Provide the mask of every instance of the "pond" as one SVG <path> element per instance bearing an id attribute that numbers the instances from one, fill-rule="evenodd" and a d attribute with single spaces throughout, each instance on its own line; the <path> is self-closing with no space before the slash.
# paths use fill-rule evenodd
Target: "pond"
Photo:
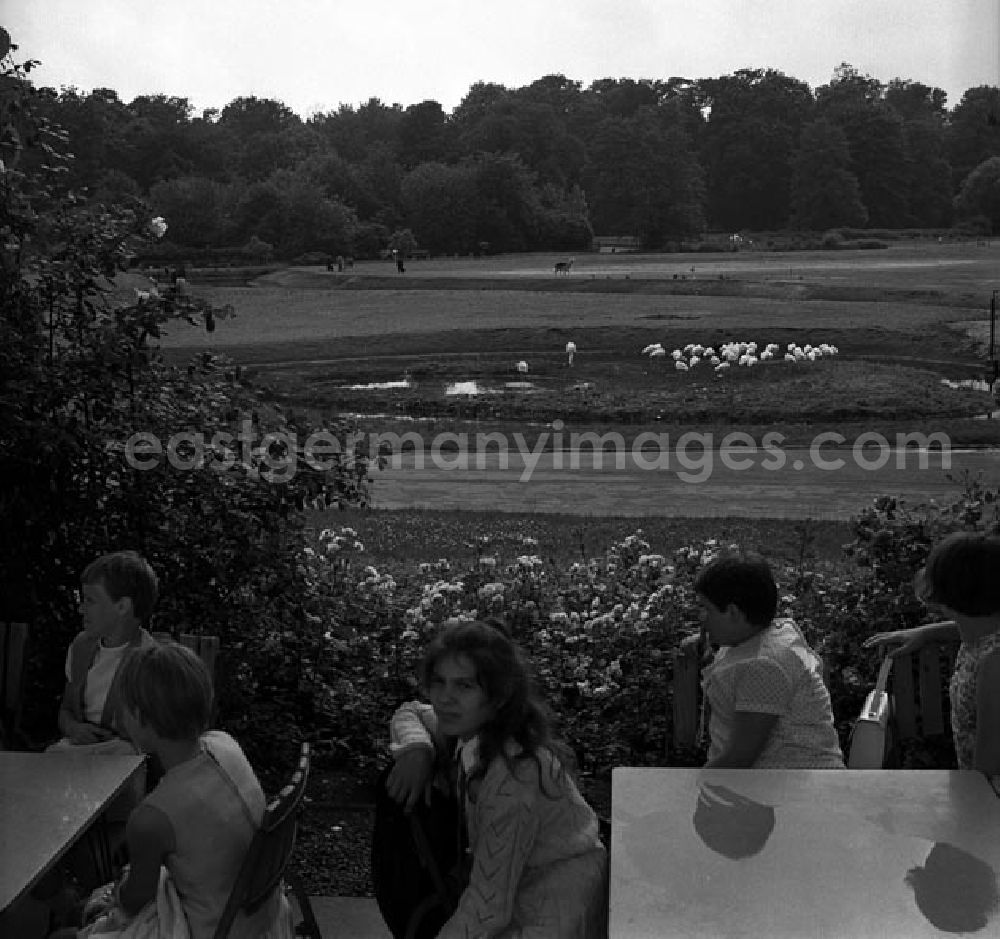
<path id="1" fill-rule="evenodd" d="M 411 381 L 403 380 L 380 382 L 375 382 L 345 386 L 347 390 L 355 390 L 368 391 L 398 389 L 411 387 Z"/>

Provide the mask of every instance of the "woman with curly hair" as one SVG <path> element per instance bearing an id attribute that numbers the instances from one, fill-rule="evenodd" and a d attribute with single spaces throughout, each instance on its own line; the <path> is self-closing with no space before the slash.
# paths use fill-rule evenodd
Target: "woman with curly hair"
<path id="1" fill-rule="evenodd" d="M 569 771 L 571 765 L 566 748 L 553 739 L 548 711 L 536 692 L 521 651 L 499 626 L 478 621 L 448 623 L 427 648 L 420 674 L 430 703 L 410 702 L 398 709 L 391 722 L 391 750 L 395 761 L 385 784 L 389 797 L 410 809 L 428 796 L 437 781 L 453 778 L 462 815 L 463 852 L 467 877 L 456 908 L 437 935 L 442 939 L 481 937 L 544 937 L 551 939 L 588 939 L 607 935 L 607 854 L 599 836 L 598 818 L 581 795 Z"/>

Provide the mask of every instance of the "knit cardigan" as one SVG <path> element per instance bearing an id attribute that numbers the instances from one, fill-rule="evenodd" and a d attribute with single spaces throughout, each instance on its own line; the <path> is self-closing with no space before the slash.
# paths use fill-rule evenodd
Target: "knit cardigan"
<path id="1" fill-rule="evenodd" d="M 547 939 L 604 939 L 607 934 L 607 856 L 599 839 L 597 819 L 571 780 L 564 776 L 554 754 L 543 748 L 535 760 L 515 761 L 514 773 L 501 755 L 494 759 L 487 769 L 474 801 L 464 805 L 470 846 L 471 874 L 455 913 L 444 926 L 436 939 L 512 939 L 524 936 L 543 936 Z M 398 708 L 391 722 L 391 751 L 395 757 L 415 746 L 432 746 L 439 735 L 433 708 L 419 702 L 410 702 Z M 519 748 L 512 741 L 507 752 L 516 758 Z"/>

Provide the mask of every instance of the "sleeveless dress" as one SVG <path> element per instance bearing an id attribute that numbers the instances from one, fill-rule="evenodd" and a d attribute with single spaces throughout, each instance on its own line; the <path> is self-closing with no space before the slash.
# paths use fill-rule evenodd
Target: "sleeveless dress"
<path id="1" fill-rule="evenodd" d="M 211 939 L 227 901 L 255 831 L 263 817 L 266 799 L 256 776 L 237 742 L 225 732 L 211 731 L 201 736 L 202 751 L 195 757 L 169 770 L 143 803 L 159 810 L 168 818 L 175 834 L 175 850 L 164 861 L 185 911 L 192 939 Z M 262 939 L 279 931 L 275 928 L 288 906 L 280 890 L 250 919 L 239 913 L 230 932 L 231 939 Z"/>
<path id="2" fill-rule="evenodd" d="M 982 637 L 970 643 L 963 641 L 958 651 L 949 689 L 951 706 L 951 724 L 959 769 L 974 769 L 977 722 L 977 686 L 976 675 L 979 664 L 986 655 L 1000 649 L 1000 631 Z"/>

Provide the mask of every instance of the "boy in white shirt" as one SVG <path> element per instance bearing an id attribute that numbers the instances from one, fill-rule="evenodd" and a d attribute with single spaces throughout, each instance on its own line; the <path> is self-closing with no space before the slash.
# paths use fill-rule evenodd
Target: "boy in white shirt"
<path id="1" fill-rule="evenodd" d="M 67 682 L 58 717 L 59 728 L 64 736 L 53 748 L 88 747 L 100 753 L 134 753 L 117 722 L 118 705 L 115 679 L 122 661 L 132 651 L 155 643 L 155 639 L 141 625 L 150 618 L 157 597 L 158 585 L 156 574 L 145 560 L 134 551 L 120 551 L 101 556 L 88 565 L 81 576 L 83 631 L 76 636 L 68 649 L 65 668 Z"/>

